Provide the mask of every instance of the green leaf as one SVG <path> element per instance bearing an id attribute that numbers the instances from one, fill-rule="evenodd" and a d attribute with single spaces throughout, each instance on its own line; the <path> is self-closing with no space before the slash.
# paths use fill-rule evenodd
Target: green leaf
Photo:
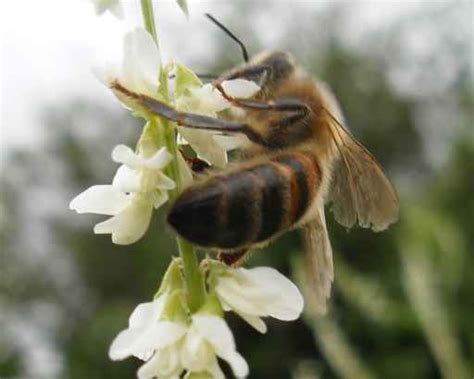
<path id="1" fill-rule="evenodd" d="M 201 87 L 203 82 L 199 79 L 194 72 L 182 65 L 174 62 L 175 82 L 175 99 L 186 94 L 189 87 Z"/>
<path id="2" fill-rule="evenodd" d="M 177 0 L 177 3 L 178 5 L 186 16 L 187 17 L 189 17 L 189 13 L 187 4 L 187 0 Z"/>

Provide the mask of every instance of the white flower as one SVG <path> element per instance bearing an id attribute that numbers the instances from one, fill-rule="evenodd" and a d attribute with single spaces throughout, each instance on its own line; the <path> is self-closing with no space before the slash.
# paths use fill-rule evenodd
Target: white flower
<path id="1" fill-rule="evenodd" d="M 192 147 L 195 150 L 199 157 L 218 167 L 224 167 L 227 163 L 227 151 L 240 146 L 245 139 L 241 136 L 222 136 L 215 132 L 211 132 L 183 127 L 178 128 L 180 134 Z M 186 95 L 180 96 L 175 100 L 176 107 L 179 111 L 194 113 L 211 117 L 217 117 L 217 113 L 223 110 L 230 108 L 231 104 L 223 97 L 219 91 L 210 84 L 206 84 L 200 87 L 193 87 L 189 88 Z M 225 81 L 221 84 L 225 90 L 230 96 L 242 98 L 250 97 L 260 90 L 260 87 L 253 82 L 242 79 L 234 79 L 236 80 Z"/>
<path id="2" fill-rule="evenodd" d="M 164 378 L 179 378 L 185 369 L 189 373 L 208 375 L 216 379 L 224 379 L 224 375 L 218 364 L 217 357 L 226 360 L 230 365 L 237 378 L 248 376 L 249 369 L 245 360 L 236 350 L 235 342 L 231 331 L 226 323 L 221 317 L 202 312 L 189 317 L 182 307 L 180 292 L 172 292 L 166 291 L 152 302 L 140 304 L 135 309 L 129 319 L 129 327 L 118 334 L 111 345 L 108 356 L 113 360 L 121 360 L 133 355 L 147 362 L 140 367 L 137 374 L 139 379 Z"/>
<path id="3" fill-rule="evenodd" d="M 154 378 L 179 379 L 184 369 L 181 363 L 180 353 L 182 342 L 182 338 L 175 341 L 175 342 L 157 350 L 151 359 L 141 366 L 137 373 L 138 379 L 150 379 Z"/>
<path id="4" fill-rule="evenodd" d="M 261 317 L 269 316 L 285 321 L 295 320 L 299 317 L 303 309 L 304 303 L 303 297 L 297 287 L 288 279 L 274 269 L 266 267 L 256 267 L 258 268 L 248 269 L 241 268 L 237 269 L 227 268 L 218 271 L 215 287 L 216 292 L 223 307 L 227 311 L 231 310 L 239 315 L 252 326 L 261 333 L 265 333 L 267 328 Z"/>
<path id="5" fill-rule="evenodd" d="M 208 83 L 200 87 L 194 87 L 188 88 L 188 95 L 181 96 L 176 99 L 176 109 L 182 111 L 186 111 L 209 116 L 216 117 L 216 113 L 225 109 L 230 106 L 218 90 Z"/>
<path id="6" fill-rule="evenodd" d="M 119 167 L 113 181 L 113 185 L 125 192 L 147 192 L 155 189 L 170 190 L 175 188 L 175 183 L 160 171 L 172 160 L 172 156 L 164 147 L 155 152 L 150 158 L 146 158 L 141 155 L 136 153 L 129 147 L 125 145 L 117 145 L 112 152 L 112 160 L 123 165 Z"/>
<path id="7" fill-rule="evenodd" d="M 215 378 L 225 378 L 217 362 L 217 357 L 226 360 L 232 368 L 235 376 L 239 378 L 247 376 L 249 371 L 248 365 L 244 358 L 237 352 L 234 339 L 231 331 L 227 324 L 221 317 L 199 313 L 192 316 L 192 323 L 185 337 L 181 353 L 181 361 L 183 366 L 190 372 L 208 372 Z"/>
<path id="8" fill-rule="evenodd" d="M 129 319 L 129 327 L 118 334 L 112 343 L 109 352 L 109 357 L 113 360 L 121 360 L 133 355 L 138 358 L 148 362 L 139 370 L 139 378 L 151 378 L 153 375 L 146 375 L 152 367 L 154 375 L 167 376 L 179 375 L 183 370 L 179 358 L 178 343 L 186 333 L 187 327 L 184 323 L 164 320 L 159 320 L 162 314 L 169 296 L 165 293 L 152 302 L 139 304 L 135 309 Z"/>
<path id="9" fill-rule="evenodd" d="M 118 145 L 113 151 L 112 156 L 113 160 L 124 164 L 119 167 L 111 185 L 97 185 L 89 188 L 74 198 L 70 204 L 70 209 L 74 210 L 79 213 L 91 213 L 108 215 L 113 217 L 96 225 L 93 230 L 97 234 L 111 234 L 113 243 L 124 245 L 134 243 L 142 237 L 148 228 L 151 218 L 153 209 L 157 209 L 168 200 L 167 191 L 175 187 L 175 183 L 160 171 L 171 161 L 171 156 L 164 147 L 149 158 L 145 158 L 134 152 L 128 147 L 124 145 Z"/>
<path id="10" fill-rule="evenodd" d="M 105 67 L 95 68 L 96 75 L 105 85 L 109 86 L 116 81 L 131 91 L 153 97 L 157 96 L 159 84 L 160 64 L 161 64 L 157 45 L 150 34 L 142 28 L 138 28 L 126 34 L 124 38 L 121 62 L 108 62 Z M 129 99 L 117 94 L 125 104 L 129 104 Z"/>
<path id="11" fill-rule="evenodd" d="M 97 14 L 100 15 L 107 11 L 111 12 L 114 16 L 120 19 L 124 18 L 123 17 L 123 9 L 122 5 L 119 0 L 92 0 L 93 3 Z"/>

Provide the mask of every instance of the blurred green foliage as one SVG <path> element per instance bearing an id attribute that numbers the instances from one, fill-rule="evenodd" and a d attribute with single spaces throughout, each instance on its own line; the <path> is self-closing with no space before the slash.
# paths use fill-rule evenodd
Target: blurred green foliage
<path id="1" fill-rule="evenodd" d="M 400 189 L 401 217 L 397 225 L 380 234 L 358 229 L 348 233 L 328 216 L 330 233 L 335 253 L 336 276 L 330 313 L 322 319 L 311 313 L 311 293 L 306 293 L 307 303 L 305 318 L 291 324 L 269 320 L 269 332 L 262 337 L 236 317 L 228 316 L 239 349 L 249 361 L 252 378 L 459 378 L 473 377 L 474 369 L 474 258 L 473 254 L 474 182 L 473 94 L 462 71 L 444 95 L 456 102 L 455 125 L 445 125 L 456 131 L 446 159 L 440 167 L 433 167 L 423 150 L 433 130 L 428 132 L 417 125 L 420 103 L 441 102 L 437 96 L 422 98 L 401 93 L 395 89 L 388 73 L 386 57 L 366 50 L 347 47 L 337 37 L 338 29 L 327 28 L 326 44 L 319 50 L 303 52 L 309 70 L 330 84 L 341 103 L 352 131 L 380 160 Z M 32 375 L 28 367 L 37 358 L 59 364 L 60 377 L 73 379 L 94 378 L 134 378 L 139 362 L 132 359 L 112 363 L 107 356 L 108 346 L 118 331 L 125 327 L 130 313 L 136 304 L 151 299 L 163 273 L 176 249 L 171 232 L 164 222 L 164 212 L 157 214 L 149 231 L 139 243 L 124 247 L 113 245 L 108 236 L 92 235 L 92 226 L 99 218 L 92 216 L 78 216 L 67 210 L 68 201 L 85 187 L 111 180 L 115 166 L 109 159 L 110 149 L 117 143 L 134 143 L 139 135 L 140 125 L 118 108 L 107 109 L 78 99 L 44 111 L 44 123 L 49 131 L 48 142 L 44 149 L 33 153 L 19 152 L 12 156 L 1 180 L 2 192 L 0 304 L 5 325 L 0 336 L 0 376 Z M 299 275 L 300 259 L 298 234 L 294 232 L 284 236 L 268 248 L 254 253 L 248 264 L 272 266 L 304 284 L 304 279 Z M 300 55 L 298 36 L 292 38 L 291 30 L 303 25 L 288 25 L 289 31 L 281 45 Z M 251 30 L 251 19 L 232 25 L 244 35 L 249 35 L 251 46 L 257 48 L 261 42 L 247 30 Z M 227 42 L 222 42 L 215 64 L 215 69 L 230 65 L 225 61 Z M 395 61 L 397 52 L 390 51 Z"/>

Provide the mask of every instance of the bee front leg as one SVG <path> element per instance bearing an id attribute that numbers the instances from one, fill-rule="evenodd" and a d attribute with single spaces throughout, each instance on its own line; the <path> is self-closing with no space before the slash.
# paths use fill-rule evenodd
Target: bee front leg
<path id="1" fill-rule="evenodd" d="M 292 114 L 296 114 L 303 118 L 307 116 L 311 113 L 311 109 L 309 105 L 299 100 L 291 98 L 282 98 L 275 100 L 266 101 L 258 100 L 250 100 L 237 98 L 233 97 L 226 93 L 221 83 L 217 83 L 216 87 L 225 99 L 237 107 L 255 110 L 282 112 L 291 112 Z"/>
<path id="2" fill-rule="evenodd" d="M 250 80 L 256 83 L 261 87 L 264 87 L 271 76 L 273 70 L 271 66 L 262 64 L 253 64 L 247 66 L 232 73 L 224 77 L 219 78 L 219 82 L 215 83 L 216 87 L 224 81 L 228 80 L 239 79 L 243 79 Z"/>
<path id="3" fill-rule="evenodd" d="M 111 86 L 113 90 L 117 91 L 129 98 L 137 102 L 149 112 L 165 118 L 176 123 L 180 126 L 203 130 L 220 132 L 223 134 L 230 134 L 241 133 L 247 136 L 254 143 L 265 146 L 267 143 L 265 137 L 263 136 L 248 124 L 224 120 L 197 114 L 184 112 L 180 112 L 165 103 L 145 95 L 136 93 L 129 90 L 116 81 Z"/>
<path id="4" fill-rule="evenodd" d="M 293 143 L 299 143 L 311 137 L 311 127 L 307 121 L 312 115 L 312 110 L 307 104 L 299 100 L 291 98 L 283 98 L 272 101 L 266 101 L 239 99 L 229 96 L 220 85 L 216 85 L 218 89 L 226 99 L 234 105 L 243 108 L 262 111 L 280 112 L 284 114 L 281 118 L 271 122 L 268 134 L 265 139 L 267 147 L 282 147 L 288 144 L 290 140 Z"/>

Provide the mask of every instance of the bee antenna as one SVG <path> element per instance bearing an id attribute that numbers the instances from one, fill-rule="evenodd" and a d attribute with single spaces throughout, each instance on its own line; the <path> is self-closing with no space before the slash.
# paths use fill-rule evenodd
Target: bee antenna
<path id="1" fill-rule="evenodd" d="M 247 50 L 243 42 L 225 26 L 210 14 L 206 13 L 205 16 L 208 18 L 216 25 L 222 30 L 232 39 L 239 45 L 242 51 L 242 54 L 245 62 L 248 62 L 249 58 Z"/>

